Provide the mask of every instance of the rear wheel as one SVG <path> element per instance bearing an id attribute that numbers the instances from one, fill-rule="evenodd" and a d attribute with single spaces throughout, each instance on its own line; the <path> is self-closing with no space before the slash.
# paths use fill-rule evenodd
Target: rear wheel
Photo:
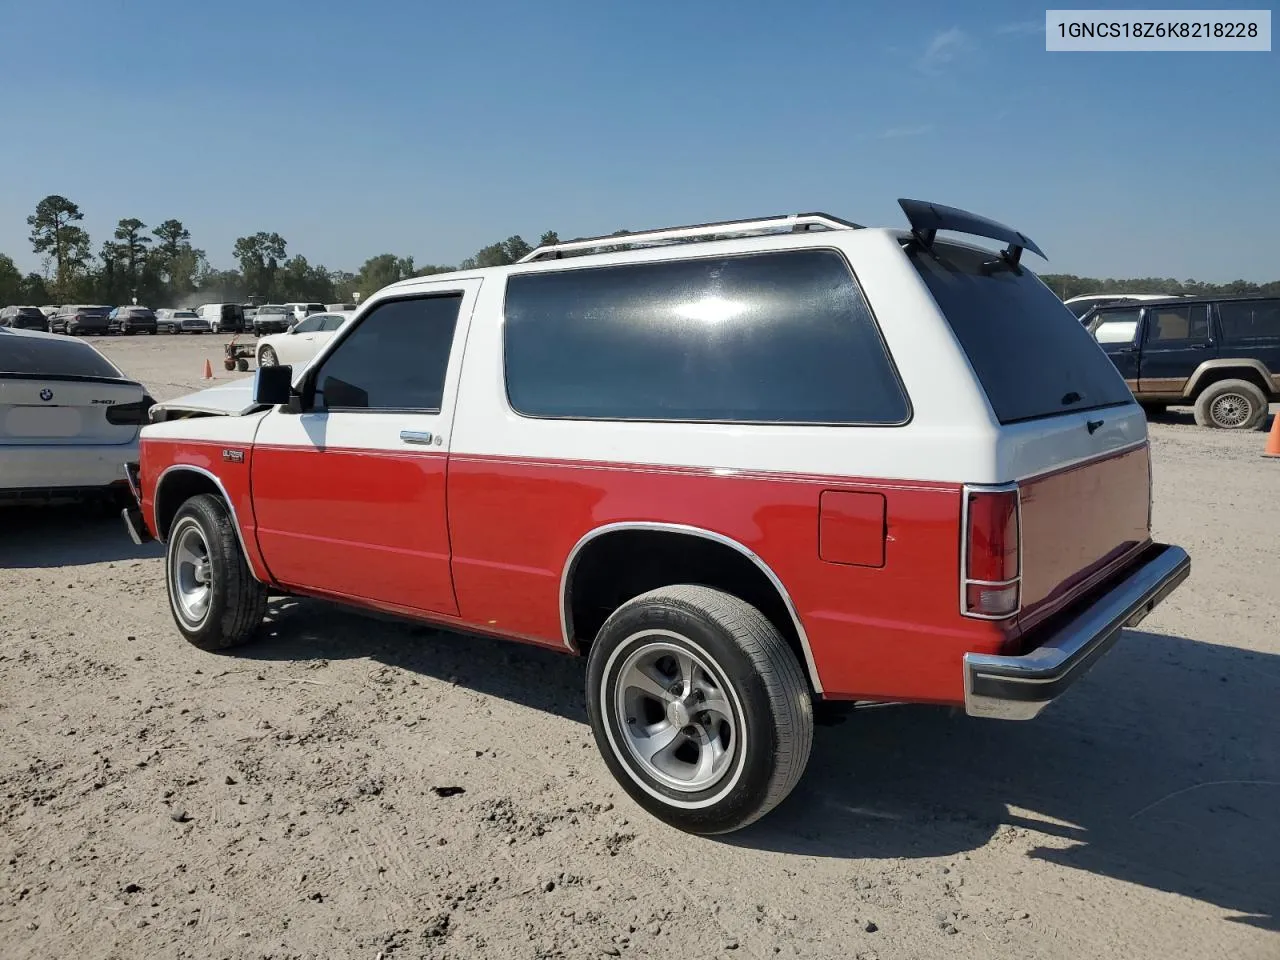
<path id="1" fill-rule="evenodd" d="M 614 777 L 639 805 L 667 823 L 695 834 L 720 834 L 746 827 L 780 803 L 796 785 L 808 760 L 813 734 L 812 699 L 799 663 L 778 631 L 756 608 L 735 596 L 703 586 L 683 585 L 658 589 L 634 598 L 609 616 L 591 648 L 588 663 L 588 712 L 596 742 Z"/>
<path id="2" fill-rule="evenodd" d="M 266 614 L 267 592 L 263 585 L 253 578 L 241 549 L 230 514 L 222 500 L 210 494 L 201 494 L 186 501 L 179 509 L 169 530 L 166 554 L 166 580 L 171 609 L 177 626 L 189 642 L 201 649 L 212 651 L 234 647 L 250 639 Z"/>
<path id="3" fill-rule="evenodd" d="M 1268 411 L 1267 398 L 1258 386 L 1249 381 L 1232 379 L 1216 382 L 1205 388 L 1196 400 L 1194 409 L 1196 422 L 1202 426 L 1224 429 L 1243 430 L 1256 429 L 1266 418 Z"/>
<path id="4" fill-rule="evenodd" d="M 271 346 L 264 346 L 259 354 L 258 363 L 259 366 L 273 366 L 278 364 L 278 358 L 275 352 Z"/>

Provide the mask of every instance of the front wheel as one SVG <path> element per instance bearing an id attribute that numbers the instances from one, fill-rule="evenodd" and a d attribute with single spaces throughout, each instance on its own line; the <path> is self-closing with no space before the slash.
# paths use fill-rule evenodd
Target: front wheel
<path id="1" fill-rule="evenodd" d="M 1194 410 L 1196 421 L 1198 425 L 1223 429 L 1244 430 L 1256 429 L 1266 418 L 1268 413 L 1268 400 L 1260 388 L 1250 381 L 1233 379 L 1216 382 L 1207 387 L 1196 400 Z"/>
<path id="2" fill-rule="evenodd" d="M 240 645 L 252 637 L 265 616 L 267 597 L 266 588 L 252 576 L 243 553 L 229 512 L 222 499 L 210 494 L 201 494 L 187 500 L 179 509 L 169 530 L 166 554 L 166 583 L 171 609 L 177 626 L 187 640 L 202 650 L 217 651 Z"/>
<path id="3" fill-rule="evenodd" d="M 588 662 L 588 712 L 595 740 L 613 776 L 638 804 L 663 821 L 687 832 L 709 835 L 726 833 L 745 827 L 771 810 L 791 792 L 804 770 L 813 740 L 813 703 L 800 665 L 780 633 L 756 608 L 735 596 L 702 586 L 682 585 L 657 589 L 630 600 L 610 616 L 591 647 Z"/>
<path id="4" fill-rule="evenodd" d="M 258 365 L 261 367 L 270 366 L 274 366 L 278 364 L 278 358 L 275 352 L 271 346 L 264 346 L 260 352 L 258 359 Z"/>

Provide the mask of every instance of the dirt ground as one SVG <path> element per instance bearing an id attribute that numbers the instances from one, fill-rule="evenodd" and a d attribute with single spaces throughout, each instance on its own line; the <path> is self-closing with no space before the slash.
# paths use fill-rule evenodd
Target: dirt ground
<path id="1" fill-rule="evenodd" d="M 1043 717 L 1025 724 L 973 720 L 951 710 L 897 706 L 859 709 L 819 729 L 808 773 L 786 803 L 749 830 L 713 841 L 675 832 L 642 813 L 611 781 L 584 722 L 581 663 L 551 652 L 371 618 L 316 601 L 275 600 L 263 639 L 229 655 L 203 654 L 180 639 L 167 608 L 158 547 L 134 548 L 118 521 L 73 509 L 8 511 L 0 525 L 0 957 L 24 958 L 549 958 L 553 957 L 1070 958 L 1280 958 L 1280 463 L 1259 458 L 1264 435 L 1201 431 L 1177 410 L 1153 426 L 1157 533 L 1193 554 L 1193 578 Z M 220 380 L 221 337 L 106 340 L 102 347 L 162 399 L 198 387 L 206 355 Z"/>

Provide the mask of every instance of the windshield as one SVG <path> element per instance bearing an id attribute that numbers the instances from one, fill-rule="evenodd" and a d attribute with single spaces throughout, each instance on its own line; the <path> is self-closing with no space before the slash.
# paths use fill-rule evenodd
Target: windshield
<path id="1" fill-rule="evenodd" d="M 175 318 L 187 319 L 188 318 L 196 318 L 196 314 L 192 311 L 186 310 L 173 311 L 172 316 Z"/>
<path id="2" fill-rule="evenodd" d="M 910 257 L 968 357 L 1001 424 L 1133 402 L 1131 393 L 1113 364 L 1088 331 L 1044 284 L 1027 270 L 1020 276 L 1007 269 L 983 270 L 983 264 L 996 258 L 992 253 L 938 241 L 933 248 L 937 258 L 921 252 Z"/>
<path id="3" fill-rule="evenodd" d="M 0 374 L 36 374 L 124 379 L 121 372 L 89 345 L 73 341 L 22 336 L 0 336 Z"/>
<path id="4" fill-rule="evenodd" d="M 275 305 L 263 305 L 257 309 L 257 315 L 282 315 L 288 312 L 283 306 Z"/>

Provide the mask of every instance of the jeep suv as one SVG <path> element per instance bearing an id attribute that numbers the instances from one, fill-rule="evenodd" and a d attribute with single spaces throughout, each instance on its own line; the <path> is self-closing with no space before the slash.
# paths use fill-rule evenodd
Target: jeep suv
<path id="1" fill-rule="evenodd" d="M 1138 401 L 1150 412 L 1158 412 L 1170 405 L 1193 405 L 1197 424 L 1224 429 L 1256 429 L 1266 421 L 1269 403 L 1280 399 L 1280 298 L 1242 297 L 1180 298 L 1152 302 L 1113 304 L 1098 308 L 1084 318 L 1084 323 L 1120 371 Z"/>
<path id="2" fill-rule="evenodd" d="M 911 702 L 961 706 L 973 717 L 1029 719 L 1061 694 L 1190 573 L 1186 552 L 1151 540 L 1151 464 L 1145 416 L 1091 335 L 1020 259 L 1039 250 L 1021 233 L 965 211 L 904 199 L 910 229 L 868 229 L 825 214 L 691 226 L 539 247 L 516 264 L 405 280 L 384 288 L 303 367 L 262 366 L 253 377 L 164 403 L 142 432 L 139 461 L 126 466 L 138 502 L 123 514 L 132 538 L 166 542 L 165 587 L 178 632 L 202 650 L 229 649 L 259 634 L 270 594 L 311 596 L 586 656 L 586 711 L 605 764 L 638 805 L 686 831 L 723 834 L 756 820 L 793 790 L 810 756 L 815 700 Z M 1000 241 L 1000 250 L 938 238 L 941 229 Z"/>

